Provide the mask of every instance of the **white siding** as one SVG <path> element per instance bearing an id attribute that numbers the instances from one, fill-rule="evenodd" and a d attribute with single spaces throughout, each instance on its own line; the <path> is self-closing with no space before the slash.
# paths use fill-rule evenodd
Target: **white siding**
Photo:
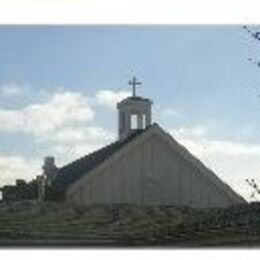
<path id="1" fill-rule="evenodd" d="M 127 148 L 118 158 L 114 160 L 106 167 L 87 176 L 80 181 L 73 185 L 73 197 L 71 197 L 72 192 L 67 193 L 69 199 L 85 205 L 94 204 L 113 204 L 176 205 L 184 205 L 198 208 L 209 207 L 224 207 L 229 205 L 238 203 L 239 200 L 236 201 L 231 197 L 204 174 L 202 173 L 200 168 L 196 167 L 193 163 L 175 150 L 163 139 L 156 135 L 152 135 L 142 143 L 140 142 Z"/>

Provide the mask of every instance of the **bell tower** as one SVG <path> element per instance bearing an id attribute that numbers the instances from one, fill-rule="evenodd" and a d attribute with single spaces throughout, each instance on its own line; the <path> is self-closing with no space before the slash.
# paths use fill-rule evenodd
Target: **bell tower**
<path id="1" fill-rule="evenodd" d="M 136 96 L 136 86 L 141 84 L 134 76 L 131 82 L 130 80 L 128 85 L 132 85 L 132 96 L 128 97 L 117 104 L 118 114 L 119 112 L 118 127 L 118 133 L 119 139 L 123 139 L 133 132 L 137 130 L 144 129 L 151 125 L 152 119 L 151 111 L 152 101 L 146 98 Z"/>

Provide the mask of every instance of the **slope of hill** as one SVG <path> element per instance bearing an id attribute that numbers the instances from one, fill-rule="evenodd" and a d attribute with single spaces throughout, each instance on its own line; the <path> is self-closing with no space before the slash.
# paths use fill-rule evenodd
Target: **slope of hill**
<path id="1" fill-rule="evenodd" d="M 111 207 L 99 206 L 91 207 L 85 210 L 73 209 L 66 205 L 47 202 L 41 205 L 34 201 L 24 201 L 9 204 L 3 203 L 0 204 L 0 246 L 62 246 L 66 245 L 83 246 L 193 246 L 235 246 L 260 245 L 260 204 L 245 205 L 224 210 L 217 209 L 200 211 L 187 208 L 167 207 L 142 207 L 126 205 L 119 205 Z"/>

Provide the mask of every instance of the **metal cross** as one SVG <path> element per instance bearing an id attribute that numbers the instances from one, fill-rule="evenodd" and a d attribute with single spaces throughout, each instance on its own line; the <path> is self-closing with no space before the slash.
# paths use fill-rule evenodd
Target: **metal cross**
<path id="1" fill-rule="evenodd" d="M 133 89 L 133 97 L 137 96 L 136 95 L 136 87 L 137 85 L 141 85 L 142 83 L 137 81 L 137 80 L 134 76 L 132 80 L 133 81 L 129 81 L 129 85 L 132 85 Z"/>

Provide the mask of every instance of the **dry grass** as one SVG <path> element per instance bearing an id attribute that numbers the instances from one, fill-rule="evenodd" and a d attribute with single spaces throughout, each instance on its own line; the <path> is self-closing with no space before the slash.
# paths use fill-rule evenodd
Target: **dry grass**
<path id="1" fill-rule="evenodd" d="M 252 205 L 224 210 L 218 210 L 198 211 L 187 208 L 167 207 L 143 207 L 130 205 L 104 206 L 94 206 L 80 211 L 76 211 L 66 205 L 47 202 L 40 206 L 36 201 L 24 201 L 8 204 L 0 203 L 0 245 L 63 245 L 67 244 L 74 245 L 110 245 L 114 246 L 127 245 L 143 246 L 141 245 L 176 246 L 214 246 L 258 244 L 260 240 L 260 205 Z"/>

